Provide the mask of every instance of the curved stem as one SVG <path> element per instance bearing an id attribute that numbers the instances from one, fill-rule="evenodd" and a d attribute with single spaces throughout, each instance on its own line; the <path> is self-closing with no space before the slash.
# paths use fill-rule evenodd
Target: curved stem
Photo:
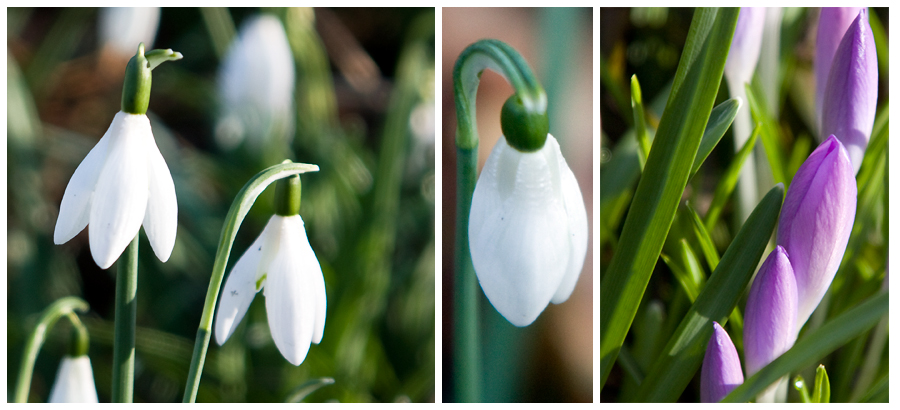
<path id="1" fill-rule="evenodd" d="M 453 75 L 457 123 L 457 193 L 455 255 L 454 341 L 455 391 L 454 400 L 458 402 L 481 402 L 481 384 L 478 293 L 478 284 L 471 258 L 468 241 L 468 217 L 476 181 L 478 141 L 475 104 L 477 88 L 483 71 L 489 68 L 502 75 L 514 88 L 526 111 L 530 112 L 545 113 L 547 106 L 546 94 L 529 67 L 519 53 L 501 41 L 489 39 L 479 41 L 466 48 L 460 55 L 455 65 Z"/>
<path id="2" fill-rule="evenodd" d="M 28 396 L 35 362 L 39 351 L 44 341 L 47 332 L 56 322 L 61 317 L 77 311 L 83 312 L 87 312 L 89 308 L 88 304 L 83 300 L 77 297 L 66 297 L 58 300 L 45 309 L 29 339 L 25 347 L 16 386 L 14 401 L 20 403 L 26 403 Z M 73 325 L 78 326 L 74 321 Z"/>
<path id="3" fill-rule="evenodd" d="M 315 172 L 319 170 L 317 165 L 298 163 L 289 163 L 272 166 L 262 171 L 249 180 L 237 195 L 227 215 L 220 238 L 209 286 L 200 323 L 198 329 L 184 395 L 183 402 L 191 404 L 195 401 L 210 338 L 212 321 L 219 292 L 224 276 L 227 263 L 237 232 L 243 220 L 257 198 L 271 183 L 289 176 L 309 172 Z"/>
<path id="4" fill-rule="evenodd" d="M 134 365 L 135 353 L 136 299 L 138 264 L 139 232 L 117 262 L 117 271 L 115 301 L 115 313 L 112 382 L 112 403 L 131 403 L 133 398 Z"/>
<path id="5" fill-rule="evenodd" d="M 498 40 L 486 39 L 472 44 L 463 51 L 458 58 L 453 71 L 454 95 L 457 118 L 457 129 L 456 144 L 458 148 L 475 149 L 478 144 L 475 103 L 477 90 L 482 72 L 489 68 L 501 75 L 512 85 L 528 112 L 546 113 L 547 99 L 545 92 L 520 54 L 508 45 Z"/>

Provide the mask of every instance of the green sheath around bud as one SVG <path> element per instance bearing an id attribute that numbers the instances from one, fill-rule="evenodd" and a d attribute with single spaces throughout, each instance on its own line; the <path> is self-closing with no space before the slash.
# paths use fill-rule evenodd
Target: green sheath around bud
<path id="1" fill-rule="evenodd" d="M 525 109 L 521 99 L 515 94 L 506 100 L 501 111 L 501 129 L 509 145 L 521 152 L 535 152 L 543 147 L 549 131 L 549 122 L 547 112 L 530 112 Z"/>
<path id="2" fill-rule="evenodd" d="M 148 107 L 152 79 L 150 66 L 144 54 L 144 44 L 140 43 L 136 54 L 131 58 L 127 64 L 123 87 L 121 109 L 123 112 L 131 114 L 146 114 Z"/>
<path id="3" fill-rule="evenodd" d="M 89 348 L 89 336 L 85 327 L 80 322 L 75 324 L 73 320 L 73 325 L 72 332 L 70 336 L 69 352 L 69 356 L 74 357 L 78 357 L 87 355 Z"/>
<path id="4" fill-rule="evenodd" d="M 275 214 L 282 216 L 291 216 L 299 214 L 301 199 L 301 183 L 299 175 L 295 174 L 294 175 L 278 180 L 275 187 Z"/>

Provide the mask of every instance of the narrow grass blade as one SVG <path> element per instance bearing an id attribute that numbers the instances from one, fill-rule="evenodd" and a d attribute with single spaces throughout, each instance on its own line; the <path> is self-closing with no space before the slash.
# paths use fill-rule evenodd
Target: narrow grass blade
<path id="1" fill-rule="evenodd" d="M 795 141 L 789 158 L 786 166 L 785 177 L 790 181 L 799 169 L 802 164 L 807 158 L 811 152 L 812 137 L 807 134 L 801 134 Z"/>
<path id="2" fill-rule="evenodd" d="M 769 114 L 769 111 L 762 99 L 757 97 L 759 93 L 752 85 L 747 84 L 745 89 L 752 117 L 757 124 L 761 124 L 761 138 L 769 163 L 773 178 L 775 183 L 785 183 L 787 188 L 789 183 L 785 178 L 785 171 L 784 163 L 778 141 L 779 131 L 775 121 Z"/>
<path id="3" fill-rule="evenodd" d="M 719 263 L 720 257 L 712 239 L 708 231 L 696 211 L 689 205 L 686 206 L 691 218 L 693 228 L 702 252 L 711 271 L 714 271 Z"/>
<path id="4" fill-rule="evenodd" d="M 873 386 L 860 401 L 862 403 L 888 403 L 889 385 L 889 376 L 886 375 L 877 382 Z"/>
<path id="5" fill-rule="evenodd" d="M 812 400 L 807 389 L 805 381 L 803 377 L 798 374 L 794 379 L 793 385 L 800 395 L 800 399 L 802 403 L 812 403 Z"/>
<path id="6" fill-rule="evenodd" d="M 705 223 L 707 231 L 711 231 L 717 222 L 720 216 L 726 202 L 733 192 L 743 165 L 752 152 L 760 132 L 761 127 L 758 123 L 754 131 L 741 149 L 736 155 L 725 172 L 721 177 L 715 189 L 710 207 L 706 215 Z"/>
<path id="7" fill-rule="evenodd" d="M 821 327 L 810 333 L 796 344 L 789 350 L 759 371 L 730 393 L 722 402 L 747 402 L 768 386 L 784 375 L 794 372 L 824 357 L 855 337 L 872 328 L 889 309 L 888 293 L 881 293 L 870 298 L 858 306 L 841 314 Z"/>
<path id="8" fill-rule="evenodd" d="M 696 300 L 684 317 L 642 384 L 641 399 L 648 402 L 673 402 L 677 400 L 700 366 L 713 327 L 712 322 L 726 323 L 728 316 L 733 310 L 750 280 L 763 253 L 776 224 L 784 194 L 783 186 L 779 184 L 770 190 L 753 211 L 723 256 L 721 261 Z"/>
<path id="9" fill-rule="evenodd" d="M 699 9 L 695 12 L 682 59 L 677 70 L 675 84 L 659 126 L 647 164 L 637 188 L 615 253 L 605 275 L 601 281 L 601 389 L 604 384 L 633 320 L 676 212 L 678 203 L 682 195 L 720 84 L 726 58 L 736 23 L 738 9 Z"/>
<path id="10" fill-rule="evenodd" d="M 813 396 L 813 403 L 830 403 L 830 384 L 828 376 L 824 366 L 820 364 L 816 370 L 815 385 Z"/>
<path id="11" fill-rule="evenodd" d="M 639 145 L 639 154 L 640 165 L 643 170 L 645 164 L 651 148 L 651 144 L 648 133 L 646 124 L 645 115 L 640 85 L 636 75 L 633 75 L 631 79 L 631 101 L 636 133 Z"/>
<path id="12" fill-rule="evenodd" d="M 741 98 L 730 99 L 721 103 L 712 110 L 697 153 L 693 163 L 690 178 L 693 178 L 705 160 L 717 145 L 733 122 L 742 104 Z"/>

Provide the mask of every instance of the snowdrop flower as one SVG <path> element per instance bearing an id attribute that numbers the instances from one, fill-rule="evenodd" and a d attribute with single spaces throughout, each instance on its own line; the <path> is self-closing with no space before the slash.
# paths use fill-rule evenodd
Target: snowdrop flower
<path id="1" fill-rule="evenodd" d="M 98 403 L 98 399 L 95 386 L 90 359 L 87 355 L 81 355 L 77 357 L 67 356 L 63 357 L 54 383 L 51 389 L 48 401 L 51 403 Z"/>
<path id="2" fill-rule="evenodd" d="M 878 69 L 875 45 L 866 10 L 862 9 L 845 33 L 835 53 L 824 92 L 822 112 L 821 137 L 833 135 L 839 139 L 847 151 L 853 167 L 854 175 L 859 171 L 873 126 L 878 95 Z"/>
<path id="3" fill-rule="evenodd" d="M 857 201 L 857 188 L 852 164 L 846 150 L 838 139 L 832 135 L 815 150 L 800 167 L 792 180 L 784 201 L 777 230 L 777 242 L 790 256 L 790 263 L 795 274 L 798 297 L 798 310 L 795 334 L 800 330 L 819 303 L 832 282 L 844 254 L 854 221 Z"/>
<path id="4" fill-rule="evenodd" d="M 300 177 L 296 175 L 276 182 L 276 214 L 271 217 L 263 231 L 234 266 L 225 284 L 216 318 L 215 332 L 217 344 L 221 345 L 231 336 L 241 321 L 257 292 L 264 288 L 269 328 L 275 344 L 284 357 L 292 364 L 299 365 L 304 361 L 311 343 L 318 344 L 322 339 L 326 316 L 326 297 L 325 284 L 321 268 L 314 252 L 310 246 L 302 219 L 299 214 L 300 198 Z"/>
<path id="5" fill-rule="evenodd" d="M 733 389 L 742 384 L 744 380 L 740 362 L 737 352 L 728 334 L 717 322 L 713 322 L 714 329 L 706 349 L 701 371 L 701 403 L 714 403 L 718 402 L 728 395 Z"/>
<path id="6" fill-rule="evenodd" d="M 293 95 L 295 83 L 295 70 L 292 54 L 285 31 L 280 21 L 275 16 L 263 15 L 251 19 L 243 25 L 238 37 L 233 42 L 220 69 L 218 82 L 222 111 L 216 129 L 216 141 L 222 148 L 231 149 L 240 144 L 246 136 L 249 148 L 258 152 L 273 138 L 287 136 L 285 143 L 289 142 L 293 131 Z"/>
<path id="7" fill-rule="evenodd" d="M 106 7 L 100 9 L 98 20 L 99 31 L 101 43 L 109 46 L 118 53 L 127 57 L 133 52 L 135 44 L 143 42 L 147 48 L 151 48 L 159 26 L 160 16 L 160 7 Z"/>
<path id="8" fill-rule="evenodd" d="M 789 256 L 782 246 L 776 246 L 775 250 L 771 252 L 759 270 L 750 290 L 745 311 L 744 334 L 744 349 L 747 377 L 751 376 L 789 349 L 796 339 L 795 331 L 797 311 L 797 286 Z M 757 402 L 774 402 L 777 382 L 758 396 Z"/>
<path id="9" fill-rule="evenodd" d="M 173 181 L 167 165 L 155 142 L 146 112 L 149 96 L 150 70 L 162 61 L 180 59 L 182 55 L 168 50 L 154 50 L 152 60 L 145 58 L 142 44 L 137 55 L 128 63 L 123 94 L 122 110 L 116 114 L 108 130 L 76 169 L 65 190 L 54 232 L 54 242 L 62 245 L 88 226 L 91 252 L 95 262 L 103 269 L 109 268 L 138 233 L 142 224 L 154 251 L 160 261 L 167 261 L 174 246 L 177 223 L 177 205 Z"/>
<path id="10" fill-rule="evenodd" d="M 559 303 L 566 301 L 574 289 L 582 267 L 587 248 L 587 218 L 581 192 L 574 175 L 562 155 L 557 141 L 551 134 L 546 134 L 546 141 L 529 142 L 530 147 L 523 147 L 521 143 L 509 138 L 510 131 L 504 128 L 505 138 L 500 138 L 489 155 L 476 184 L 472 199 L 468 229 L 469 244 L 474 268 L 480 284 L 491 304 L 512 324 L 519 327 L 531 324 L 550 302 Z"/>
<path id="11" fill-rule="evenodd" d="M 827 81 L 835 54 L 841 41 L 851 24 L 865 7 L 823 7 L 820 12 L 817 30 L 814 69 L 816 81 L 816 113 L 819 124 L 821 123 L 823 102 Z"/>

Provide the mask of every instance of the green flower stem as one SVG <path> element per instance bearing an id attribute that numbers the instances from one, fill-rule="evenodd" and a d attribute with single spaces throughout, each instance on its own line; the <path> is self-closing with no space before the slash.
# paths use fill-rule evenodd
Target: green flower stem
<path id="1" fill-rule="evenodd" d="M 66 297 L 58 300 L 45 309 L 37 323 L 26 345 L 23 353 L 15 392 L 14 401 L 18 403 L 27 403 L 35 361 L 49 329 L 63 316 L 72 317 L 74 312 L 88 312 L 89 306 L 85 301 L 76 297 Z M 73 321 L 73 325 L 77 328 L 82 323 Z"/>
<path id="2" fill-rule="evenodd" d="M 139 232 L 117 262 L 117 271 L 115 301 L 115 331 L 113 351 L 112 390 L 112 402 L 119 403 L 131 403 L 133 399 L 133 391 L 135 348 L 136 298 L 138 269 Z"/>
<path id="3" fill-rule="evenodd" d="M 481 40 L 466 48 L 460 55 L 455 65 L 453 74 L 455 103 L 457 118 L 457 192 L 455 256 L 454 340 L 455 392 L 453 399 L 458 402 L 479 402 L 481 397 L 481 384 L 478 294 L 479 290 L 468 246 L 468 217 L 477 176 L 478 137 L 475 105 L 477 88 L 483 71 L 489 68 L 502 75 L 514 87 L 524 115 L 546 114 L 547 97 L 528 65 L 516 51 L 506 44 L 497 40 Z"/>
<path id="4" fill-rule="evenodd" d="M 282 163 L 263 170 L 248 181 L 237 195 L 227 215 L 220 238 L 209 286 L 197 334 L 185 390 L 183 402 L 195 402 L 210 339 L 213 316 L 220 288 L 222 284 L 228 259 L 238 230 L 243 220 L 259 195 L 272 183 L 280 179 L 294 175 L 309 172 L 315 172 L 319 170 L 317 165 L 298 163 Z"/>

